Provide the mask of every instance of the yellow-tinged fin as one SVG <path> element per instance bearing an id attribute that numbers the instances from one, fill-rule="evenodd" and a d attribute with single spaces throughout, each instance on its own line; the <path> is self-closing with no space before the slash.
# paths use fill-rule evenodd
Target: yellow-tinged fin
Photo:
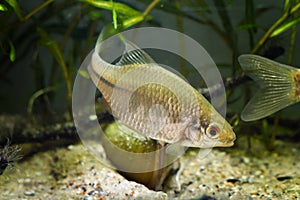
<path id="1" fill-rule="evenodd" d="M 247 121 L 251 121 L 260 119 L 270 115 L 292 104 L 297 102 L 297 96 L 295 96 L 296 86 L 294 75 L 298 71 L 297 69 L 268 59 L 260 56 L 254 55 L 248 54 L 250 55 L 242 55 L 238 58 L 239 62 L 245 73 L 253 79 L 258 82 L 261 87 L 252 99 L 247 104 L 242 112 L 241 116 L 242 120 Z"/>

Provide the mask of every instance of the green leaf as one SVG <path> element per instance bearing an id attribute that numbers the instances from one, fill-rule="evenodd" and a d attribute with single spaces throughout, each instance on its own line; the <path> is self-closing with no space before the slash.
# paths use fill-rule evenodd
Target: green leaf
<path id="1" fill-rule="evenodd" d="M 40 40 L 41 44 L 47 48 L 52 54 L 57 62 L 58 62 L 62 69 L 63 75 L 65 79 L 67 87 L 68 95 L 68 102 L 70 106 L 71 104 L 72 92 L 71 79 L 65 62 L 64 59 L 61 49 L 57 42 L 50 37 L 45 30 L 39 27 L 37 27 L 37 31 L 40 36 L 41 39 Z"/>
<path id="2" fill-rule="evenodd" d="M 223 1 L 217 0 L 213 0 L 214 4 L 217 9 L 218 14 L 221 21 L 223 25 L 224 30 L 229 34 L 232 34 L 234 29 L 233 28 L 231 20 L 227 11 L 226 6 Z"/>
<path id="3" fill-rule="evenodd" d="M 211 11 L 208 4 L 204 1 L 206 0 L 197 0 L 196 2 L 201 8 L 209 13 L 211 13 Z"/>
<path id="4" fill-rule="evenodd" d="M 249 24 L 242 24 L 238 26 L 238 29 L 242 29 L 240 30 L 245 29 L 250 29 L 257 28 L 257 25 L 255 24 L 251 24 L 247 23 Z"/>
<path id="5" fill-rule="evenodd" d="M 125 29 L 134 25 L 144 20 L 144 18 L 141 14 L 140 16 L 136 16 L 123 21 L 122 26 L 124 29 Z"/>
<path id="6" fill-rule="evenodd" d="M 20 20 L 23 20 L 23 17 L 21 13 L 21 10 L 17 1 L 15 0 L 6 0 L 7 3 L 12 7 L 15 12 L 17 16 Z"/>
<path id="7" fill-rule="evenodd" d="M 98 11 L 91 11 L 88 15 L 91 20 L 96 20 L 100 18 L 101 17 L 101 13 Z"/>
<path id="8" fill-rule="evenodd" d="M 293 20 L 286 23 L 282 25 L 273 31 L 273 32 L 270 37 L 274 37 L 279 35 L 291 28 L 300 22 L 300 17 L 298 17 L 294 19 Z"/>
<path id="9" fill-rule="evenodd" d="M 14 62 L 15 60 L 15 48 L 12 42 L 9 40 L 10 51 L 9 56 L 11 62 Z"/>
<path id="10" fill-rule="evenodd" d="M 247 24 L 251 24 L 255 25 L 256 24 L 255 21 L 256 17 L 255 16 L 255 8 L 253 0 L 246 0 L 246 5 L 245 14 L 246 22 Z M 254 31 L 255 32 L 257 32 L 257 30 L 256 26 L 253 26 L 250 31 L 253 32 L 251 33 L 252 35 Z"/>
<path id="11" fill-rule="evenodd" d="M 78 72 L 81 76 L 87 79 L 90 79 L 90 77 L 87 71 L 79 69 Z"/>
<path id="12" fill-rule="evenodd" d="M 8 10 L 6 6 L 2 4 L 0 4 L 0 11 L 7 11 Z"/>
<path id="13" fill-rule="evenodd" d="M 118 28 L 117 25 L 117 12 L 116 12 L 113 0 L 110 0 L 112 4 L 112 8 L 113 20 L 114 28 L 117 29 Z"/>
<path id="14" fill-rule="evenodd" d="M 44 46 L 50 51 L 56 60 L 61 66 L 66 67 L 62 53 L 60 48 L 57 42 L 50 37 L 44 29 L 38 27 L 37 30 L 41 38 L 40 43 Z"/>
<path id="15" fill-rule="evenodd" d="M 35 100 L 39 97 L 44 94 L 55 90 L 57 88 L 53 86 L 51 87 L 49 87 L 41 89 L 35 92 L 30 98 L 28 103 L 27 110 L 28 114 L 32 114 L 33 107 Z"/>
<path id="16" fill-rule="evenodd" d="M 37 31 L 41 38 L 40 40 L 41 44 L 47 48 L 51 53 L 55 59 L 62 68 L 63 73 L 65 78 L 67 82 L 69 81 L 69 77 L 67 68 L 61 49 L 56 41 L 51 38 L 44 29 L 38 27 L 37 30 Z"/>
<path id="17" fill-rule="evenodd" d="M 285 0 L 283 7 L 283 12 L 288 12 L 289 8 L 290 10 L 291 4 L 290 0 Z"/>
<path id="18" fill-rule="evenodd" d="M 111 10 L 111 11 L 115 10 L 115 12 L 123 14 L 128 16 L 132 16 L 143 15 L 140 12 L 124 4 L 110 1 L 98 0 L 79 0 L 79 1 L 90 4 L 91 5 L 95 7 L 104 9 Z"/>
<path id="19" fill-rule="evenodd" d="M 104 9 L 111 10 L 113 15 L 113 21 L 114 29 L 118 29 L 117 24 L 118 24 L 117 19 L 117 13 L 120 13 L 126 15 L 123 20 L 120 21 L 122 22 L 118 22 L 122 25 L 123 30 L 138 23 L 144 20 L 145 19 L 142 13 L 128 6 L 121 3 L 118 3 L 111 0 L 110 1 L 96 0 L 79 0 L 79 1 L 90 4 L 91 5 L 95 7 Z M 150 16 L 147 16 L 147 20 L 148 18 Z"/>

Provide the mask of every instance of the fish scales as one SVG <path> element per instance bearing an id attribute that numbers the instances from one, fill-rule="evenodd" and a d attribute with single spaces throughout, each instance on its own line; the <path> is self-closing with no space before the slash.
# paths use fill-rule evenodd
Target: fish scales
<path id="1" fill-rule="evenodd" d="M 115 65 L 110 64 L 101 59 L 97 52 L 93 53 L 88 69 L 92 80 L 100 91 L 112 110 L 112 114 L 118 121 L 146 137 L 157 140 L 169 143 L 178 143 L 183 146 L 187 146 L 205 148 L 216 146 L 232 146 L 235 139 L 235 135 L 230 125 L 225 120 L 210 104 L 201 94 L 184 80 L 175 74 L 163 68 L 154 62 L 148 63 L 142 59 L 152 60 L 148 54 L 138 48 L 133 56 L 128 53 L 124 55 L 119 64 Z"/>
<path id="2" fill-rule="evenodd" d="M 154 83 L 150 83 L 137 87 L 142 83 L 136 79 L 126 79 L 123 81 L 115 81 L 121 79 L 123 73 L 130 71 L 131 66 L 123 66 L 121 67 L 114 67 L 115 72 L 104 73 L 98 87 L 115 111 L 115 115 L 120 117 L 119 119 L 133 128 L 140 131 L 146 135 L 152 132 L 155 121 L 161 121 L 163 117 L 167 120 L 161 125 L 168 124 L 180 123 L 183 118 L 195 116 L 200 116 L 201 112 L 201 104 L 203 104 L 199 98 L 195 98 L 197 93 L 193 88 L 188 85 L 181 79 L 177 80 L 177 77 L 172 77 L 169 73 L 164 70 L 151 70 L 151 74 L 146 73 L 148 80 L 155 80 L 159 83 L 161 79 L 164 79 L 172 85 L 176 85 L 175 89 L 181 88 L 176 95 L 168 88 L 160 84 Z M 113 95 L 113 89 L 118 90 L 117 95 L 121 97 L 130 94 L 129 102 L 127 113 L 123 106 L 118 104 L 123 102 L 111 100 Z M 150 118 L 148 111 L 152 108 L 161 113 L 154 115 L 160 117 L 157 119 Z M 149 69 L 149 66 L 138 66 L 141 69 Z M 156 139 L 161 139 L 163 138 L 152 135 Z M 162 69 L 155 66 L 150 66 L 151 68 Z M 181 101 L 177 100 L 179 96 L 183 100 Z M 141 70 L 141 75 L 146 75 Z M 147 77 L 139 77 L 143 80 Z M 211 120 L 208 116 L 205 120 Z M 166 112 L 164 117 L 162 112 Z M 160 105 L 159 107 L 155 107 L 155 105 Z M 172 83 L 176 80 L 179 82 Z M 190 97 L 192 93 L 194 97 Z M 152 119 L 152 123 L 148 121 Z M 157 124 L 158 127 L 161 124 Z"/>

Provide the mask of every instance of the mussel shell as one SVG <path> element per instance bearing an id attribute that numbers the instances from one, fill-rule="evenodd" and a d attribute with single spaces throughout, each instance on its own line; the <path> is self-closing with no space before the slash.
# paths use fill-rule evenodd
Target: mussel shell
<path id="1" fill-rule="evenodd" d="M 167 162 L 167 154 L 163 151 L 157 151 L 163 147 L 157 141 L 143 137 L 138 134 L 134 132 L 125 132 L 119 128 L 116 122 L 114 122 L 105 127 L 104 132 L 106 137 L 103 137 L 102 142 L 107 157 L 110 161 L 117 169 L 118 171 L 128 179 L 141 183 L 151 189 L 159 189 L 162 183 L 169 171 L 171 165 L 166 165 L 165 162 Z"/>

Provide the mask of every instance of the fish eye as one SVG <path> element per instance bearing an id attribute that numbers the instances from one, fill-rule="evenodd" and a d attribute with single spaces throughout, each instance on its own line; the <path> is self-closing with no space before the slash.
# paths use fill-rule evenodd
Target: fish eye
<path id="1" fill-rule="evenodd" d="M 206 135 L 211 138 L 218 138 L 220 131 L 219 127 L 215 124 L 211 124 L 206 130 Z"/>

